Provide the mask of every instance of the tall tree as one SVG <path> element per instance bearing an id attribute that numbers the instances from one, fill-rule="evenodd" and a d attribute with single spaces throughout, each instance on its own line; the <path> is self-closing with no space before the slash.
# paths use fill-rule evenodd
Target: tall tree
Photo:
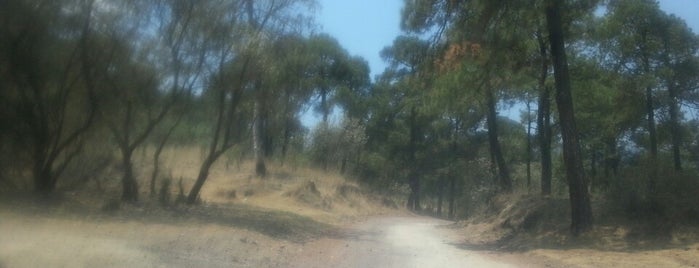
<path id="1" fill-rule="evenodd" d="M 424 99 L 428 76 L 420 72 L 423 65 L 428 63 L 429 44 L 415 37 L 405 36 L 399 36 L 394 41 L 392 46 L 384 48 L 381 53 L 382 57 L 390 63 L 390 71 L 385 73 L 385 77 L 395 79 L 390 88 L 396 90 L 401 99 L 398 109 L 403 118 L 403 122 L 408 135 L 402 145 L 404 154 L 404 164 L 407 169 L 406 176 L 410 192 L 407 204 L 408 209 L 416 211 L 421 210 L 420 197 L 422 185 L 421 181 L 420 162 L 418 158 L 418 153 L 423 142 L 425 123 L 425 116 L 423 112 Z"/>
<path id="2" fill-rule="evenodd" d="M 285 31 L 295 30 L 289 27 L 306 27 L 308 22 L 307 14 L 302 11 L 316 2 L 309 0 L 273 0 L 263 1 L 241 0 L 221 3 L 213 1 L 220 6 L 200 7 L 204 10 L 215 10 L 220 13 L 210 13 L 201 17 L 210 19 L 209 28 L 216 29 L 212 33 L 215 41 L 210 47 L 213 60 L 210 64 L 209 86 L 206 93 L 214 102 L 214 118 L 211 141 L 197 178 L 188 195 L 187 202 L 191 204 L 196 203 L 200 191 L 208 177 L 209 169 L 222 154 L 236 144 L 243 132 L 246 120 L 241 112 L 243 99 L 252 100 L 252 114 L 253 146 L 256 156 L 256 173 L 262 177 L 266 172 L 263 151 L 264 146 L 263 125 L 267 116 L 265 96 L 269 96 L 264 83 L 265 75 L 270 71 L 272 62 L 264 54 L 273 40 L 272 36 L 282 35 Z"/>
<path id="3" fill-rule="evenodd" d="M 539 146 L 541 160 L 541 191 L 542 195 L 547 196 L 551 194 L 552 165 L 551 150 L 551 141 L 552 137 L 551 118 L 550 88 L 546 83 L 549 72 L 549 58 L 548 45 L 541 32 L 537 30 L 537 42 L 539 49 L 540 67 L 540 71 L 538 79 L 538 85 L 539 94 L 538 99 L 537 126 Z"/>
<path id="4" fill-rule="evenodd" d="M 563 9 L 561 0 L 547 0 L 545 9 L 549 36 L 556 88 L 556 100 L 559 113 L 563 143 L 564 162 L 569 189 L 569 193 L 571 208 L 571 229 L 574 234 L 579 234 L 590 229 L 592 225 L 592 215 L 588 190 L 588 184 L 584 172 L 574 111 L 565 45 L 565 41 L 562 14 Z"/>
<path id="5" fill-rule="evenodd" d="M 97 93 L 98 68 L 104 68 L 112 58 L 99 58 L 95 51 L 91 29 L 93 9 L 93 1 L 78 2 L 70 1 L 3 1 L 0 5 L 0 31 L 3 37 L 0 43 L 0 65 L 0 76 L 8 83 L 4 84 L 8 100 L 16 114 L 17 120 L 14 127 L 18 144 L 26 145 L 26 150 L 29 154 L 35 191 L 45 195 L 53 192 L 63 171 L 81 150 L 87 132 L 93 124 L 97 110 Z M 75 12 L 62 12 L 67 9 Z"/>
<path id="6" fill-rule="evenodd" d="M 141 146 L 165 117 L 181 95 L 187 94 L 191 91 L 181 85 L 183 75 L 180 70 L 175 70 L 171 87 L 164 89 L 160 82 L 164 80 L 159 71 L 167 76 L 173 74 L 163 70 L 158 70 L 157 65 L 140 60 L 147 57 L 156 58 L 158 53 L 152 44 L 152 37 L 147 34 L 138 34 L 137 30 L 145 25 L 155 28 L 162 25 L 149 25 L 150 20 L 143 20 L 161 7 L 148 2 L 126 2 L 113 4 L 107 9 L 98 9 L 99 24 L 94 27 L 96 32 L 107 33 L 102 37 L 103 49 L 100 51 L 114 58 L 109 69 L 104 70 L 103 79 L 99 82 L 104 88 L 101 115 L 103 120 L 110 130 L 120 152 L 123 170 L 122 185 L 122 201 L 137 202 L 139 195 L 138 181 L 134 173 L 132 158 L 134 151 Z M 192 64 L 203 62 L 203 55 Z M 168 55 L 177 55 L 180 51 L 175 51 Z M 155 20 L 158 24 L 167 22 Z M 151 182 L 151 190 L 154 191 L 154 186 Z M 182 66 L 181 61 L 175 65 Z M 187 15 L 175 12 L 179 15 Z"/>
<path id="7" fill-rule="evenodd" d="M 662 18 L 657 2 L 651 0 L 633 1 L 621 0 L 610 2 L 606 25 L 610 38 L 616 45 L 610 46 L 613 54 L 623 68 L 624 72 L 629 73 L 637 77 L 638 87 L 643 89 L 645 100 L 646 128 L 649 139 L 648 146 L 650 154 L 651 170 L 648 179 L 648 187 L 650 191 L 654 191 L 657 176 L 656 161 L 658 153 L 656 106 L 655 92 L 657 85 L 653 74 L 656 69 L 657 52 L 660 46 L 660 25 L 662 25 Z"/>
<path id="8" fill-rule="evenodd" d="M 464 63 L 469 62 L 462 70 L 462 75 L 477 78 L 469 84 L 468 89 L 477 93 L 482 100 L 489 140 L 491 159 L 497 169 L 496 179 L 498 187 L 505 191 L 512 191 L 512 181 L 509 169 L 502 150 L 498 133 L 497 108 L 503 90 L 509 88 L 513 78 L 519 70 L 520 56 L 523 43 L 517 41 L 522 31 L 513 31 L 514 24 L 501 14 L 505 11 L 503 1 L 474 1 L 464 2 L 442 1 L 407 1 L 403 16 L 402 26 L 407 30 L 417 32 L 434 29 L 437 34 L 432 40 L 436 41 L 447 40 L 448 44 L 444 50 L 443 57 L 438 64 L 449 69 Z M 442 34 L 446 34 L 446 38 L 441 38 Z M 466 32 L 462 29 L 471 29 Z"/>
<path id="9" fill-rule="evenodd" d="M 683 141 L 681 125 L 682 119 L 680 105 L 684 96 L 695 91 L 699 86 L 699 37 L 692 32 L 683 21 L 676 17 L 672 16 L 666 16 L 667 26 L 666 30 L 662 32 L 662 54 L 661 58 L 662 66 L 660 74 L 660 79 L 667 89 L 668 93 L 668 108 L 673 162 L 675 170 L 682 170 L 681 149 Z"/>

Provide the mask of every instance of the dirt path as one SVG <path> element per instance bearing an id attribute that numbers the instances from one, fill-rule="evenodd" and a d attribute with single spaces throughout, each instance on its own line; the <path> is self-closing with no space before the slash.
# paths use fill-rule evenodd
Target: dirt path
<path id="1" fill-rule="evenodd" d="M 246 218 L 258 218 L 254 223 L 278 230 L 286 228 L 293 233 L 300 233 L 313 238 L 299 239 L 262 228 L 254 228 L 232 217 L 224 217 L 220 220 L 204 220 L 200 217 L 178 217 L 162 215 L 150 218 L 122 216 L 79 216 L 75 214 L 48 213 L 30 214 L 5 211 L 0 207 L 0 268 L 11 267 L 334 267 L 579 267 L 699 267 L 699 243 L 689 243 L 680 247 L 611 251 L 586 247 L 552 248 L 545 247 L 513 252 L 502 252 L 479 249 L 464 244 L 463 229 L 446 228 L 451 222 L 422 217 L 408 216 L 377 217 L 330 232 L 325 235 L 315 235 L 307 229 L 319 229 L 308 221 L 289 216 L 256 213 L 246 214 Z M 240 209 L 235 213 L 240 214 L 245 211 Z"/>
<path id="2" fill-rule="evenodd" d="M 290 267 L 513 267 L 495 259 L 484 252 L 467 251 L 456 247 L 457 241 L 452 238 L 457 236 L 450 234 L 450 230 L 443 227 L 451 222 L 421 217 L 383 217 L 371 219 L 358 225 L 349 227 L 348 233 L 342 239 L 322 239 L 307 244 L 299 250 L 298 256 L 290 259 L 294 260 Z"/>

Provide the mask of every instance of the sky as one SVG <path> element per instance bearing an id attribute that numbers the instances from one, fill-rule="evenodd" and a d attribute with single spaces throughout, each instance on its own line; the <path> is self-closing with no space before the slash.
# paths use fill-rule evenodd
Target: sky
<path id="1" fill-rule="evenodd" d="M 404 0 L 320 0 L 320 8 L 316 18 L 322 32 L 327 33 L 336 38 L 343 47 L 348 50 L 350 54 L 361 56 L 368 61 L 371 69 L 372 78 L 383 71 L 386 65 L 379 56 L 379 52 L 385 47 L 391 45 L 394 38 L 400 34 L 400 15 Z"/>
<path id="2" fill-rule="evenodd" d="M 371 69 L 371 77 L 373 78 L 385 69 L 387 65 L 381 58 L 379 54 L 384 47 L 391 45 L 394 38 L 401 34 L 400 25 L 400 15 L 404 0 L 319 0 L 320 7 L 316 15 L 317 22 L 320 27 L 320 31 L 327 33 L 336 38 L 339 42 L 350 54 L 362 57 L 368 61 Z M 685 20 L 695 33 L 699 33 L 699 0 L 659 0 L 661 9 L 668 13 L 674 14 Z M 303 120 L 306 125 L 312 124 L 313 115 L 305 115 Z"/>

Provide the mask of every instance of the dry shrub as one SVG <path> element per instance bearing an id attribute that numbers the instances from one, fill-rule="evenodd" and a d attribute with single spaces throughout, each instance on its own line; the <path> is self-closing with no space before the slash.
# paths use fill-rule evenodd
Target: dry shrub
<path id="1" fill-rule="evenodd" d="M 358 187 L 354 185 L 344 183 L 339 185 L 336 188 L 336 196 L 341 197 L 339 198 L 351 199 L 355 198 L 360 197 L 363 195 L 362 190 Z"/>
<path id="2" fill-rule="evenodd" d="M 332 209 L 332 201 L 328 198 L 323 196 L 316 186 L 315 181 L 306 181 L 299 186 L 295 189 L 286 193 L 286 196 L 292 197 L 296 200 L 304 204 L 310 205 L 310 206 L 326 210 Z"/>

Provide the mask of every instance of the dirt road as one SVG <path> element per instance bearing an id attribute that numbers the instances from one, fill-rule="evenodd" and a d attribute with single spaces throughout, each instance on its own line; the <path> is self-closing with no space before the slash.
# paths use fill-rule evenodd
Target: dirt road
<path id="1" fill-rule="evenodd" d="M 699 267 L 699 243 L 686 243 L 682 245 L 644 249 L 611 250 L 597 249 L 588 246 L 560 248 L 535 248 L 514 252 L 496 252 L 464 246 L 464 230 L 447 228 L 450 222 L 421 217 L 409 216 L 375 217 L 365 221 L 342 227 L 340 231 L 324 232 L 311 232 L 319 227 L 292 215 L 246 214 L 245 219 L 259 218 L 253 222 L 261 227 L 255 228 L 231 217 L 224 217 L 220 220 L 204 218 L 160 215 L 153 218 L 133 217 L 124 215 L 102 216 L 95 215 L 86 217 L 68 213 L 41 213 L 37 215 L 4 211 L 0 207 L 0 268 L 9 267 L 330 267 L 580 267 Z M 285 228 L 290 232 L 302 236 L 291 236 L 276 232 Z M 245 211 L 235 210 L 237 216 Z"/>
<path id="2" fill-rule="evenodd" d="M 446 227 L 450 222 L 420 217 L 384 217 L 372 219 L 354 226 L 349 227 L 348 233 L 341 238 L 318 240 L 307 244 L 299 250 L 298 257 L 292 258 L 292 267 L 511 267 L 513 266 L 500 262 L 486 253 L 460 249 L 455 246 L 458 242 Z"/>

